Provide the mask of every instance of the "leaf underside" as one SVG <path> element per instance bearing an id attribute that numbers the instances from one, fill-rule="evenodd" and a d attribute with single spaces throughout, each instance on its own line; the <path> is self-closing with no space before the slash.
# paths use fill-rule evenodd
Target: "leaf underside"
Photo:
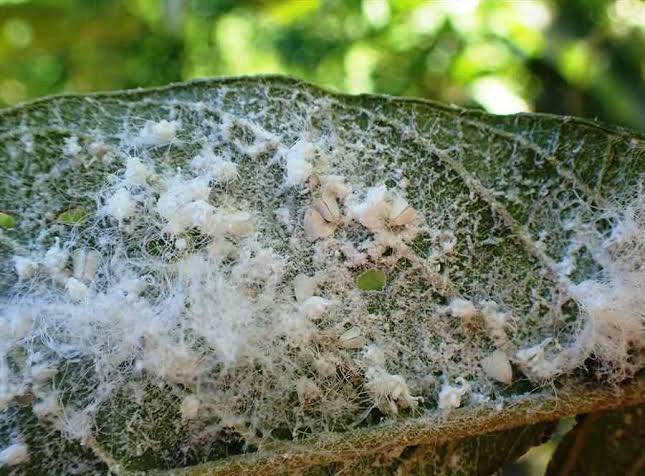
<path id="1" fill-rule="evenodd" d="M 240 168 L 237 181 L 217 192 L 216 204 L 243 204 L 261 217 L 259 226 L 275 251 L 289 257 L 289 277 L 317 272 L 313 255 L 288 248 L 290 236 L 306 241 L 302 234 L 303 194 L 285 189 L 283 163 L 287 150 L 304 137 L 317 145 L 317 158 L 328 175 L 343 175 L 361 199 L 368 188 L 382 185 L 404 196 L 422 220 L 421 231 L 407 245 L 411 254 L 390 259 L 389 245 L 383 245 L 379 261 L 347 270 L 351 290 L 379 290 L 361 294 L 360 308 L 352 301 L 335 302 L 338 322 L 322 321 L 326 335 L 359 328 L 363 338 L 384 348 L 389 372 L 403 377 L 420 403 L 398 400 L 399 414 L 394 417 L 361 379 L 367 368 L 361 349 L 322 339 L 316 351 L 339 352 L 346 372 L 341 383 L 311 375 L 311 359 L 294 373 L 328 392 L 345 391 L 333 397 L 353 404 L 345 415 L 328 417 L 322 399 L 307 404 L 301 386 L 280 380 L 290 364 L 246 376 L 249 389 L 228 394 L 227 399 L 239 398 L 238 417 L 267 424 L 250 432 L 269 434 L 256 440 L 213 419 L 198 428 L 179 417 L 182 399 L 201 385 L 154 378 L 133 371 L 138 355 L 120 362 L 108 396 L 95 406 L 97 389 L 106 383 L 91 377 L 96 367 L 91 354 L 65 354 L 51 383 L 67 408 L 91 408 L 91 434 L 80 442 L 32 413 L 38 390 L 30 387 L 12 400 L 0 420 L 0 447 L 10 444 L 19 433 L 33 456 L 19 468 L 27 474 L 63 473 L 75 464 L 85 472 L 165 469 L 184 474 L 301 471 L 327 475 L 346 470 L 353 474 L 433 473 L 488 474 L 541 441 L 549 422 L 568 415 L 643 402 L 642 380 L 636 379 L 622 387 L 607 381 L 610 371 L 623 371 L 621 362 L 607 362 L 592 353 L 550 378 L 548 387 L 515 357 L 515 351 L 543 344 L 553 356 L 574 343 L 588 320 L 567 286 L 605 278 L 606 267 L 591 246 L 572 247 L 580 232 L 606 239 L 623 207 L 638 193 L 645 167 L 643 137 L 636 133 L 580 119 L 534 114 L 494 116 L 419 100 L 333 94 L 290 78 L 266 77 L 201 81 L 151 90 L 50 98 L 0 112 L 0 211 L 13 219 L 11 229 L 0 230 L 0 294 L 7 309 L 24 290 L 16 278 L 12 256 L 42 253 L 58 239 L 111 253 L 96 239 L 110 220 L 91 218 L 105 200 L 101 190 L 123 171 L 124 158 L 137 155 L 167 171 L 186 167 L 209 139 Z M 149 257 L 173 264 L 182 257 L 161 232 L 124 245 L 132 258 Z M 147 122 L 174 118 L 182 123 L 175 141 L 158 148 L 135 142 Z M 514 384 L 505 387 L 485 373 L 478 362 L 502 345 L 513 363 Z M 506 343 L 499 344 L 480 320 L 482 304 L 493 300 L 512 320 Z M 449 412 L 437 411 L 439 390 L 462 377 L 480 400 L 464 398 L 463 407 Z M 22 341 L 5 351 L 9 369 L 21 368 L 28 350 L 50 351 L 42 334 L 26 343 Z M 334 239 L 352 240 L 357 247 L 374 237 L 349 219 L 335 231 Z M 464 297 L 476 304 L 479 318 L 465 323 L 451 307 L 454 297 Z M 233 379 L 216 363 L 203 378 L 222 389 Z M 273 214 L 287 203 L 298 211 L 288 232 Z M 207 239 L 190 229 L 184 235 L 188 252 L 205 249 Z M 83 151 L 66 155 L 70 137 L 76 138 Z M 633 375 L 641 364 L 629 361 L 621 377 Z M 132 380 L 144 396 L 130 399 Z M 562 264 L 572 258 L 576 264 L 563 275 Z M 267 340 L 263 353 L 284 344 Z M 300 429 L 298 441 L 292 441 L 293 428 Z M 332 279 L 320 289 L 335 289 Z M 227 136 L 218 133 L 225 121 Z"/>
<path id="2" fill-rule="evenodd" d="M 553 455 L 546 472 L 546 476 L 571 475 L 633 475 L 642 474 L 645 469 L 645 451 L 642 446 L 645 441 L 645 408 L 641 405 L 612 411 L 591 413 L 579 416 L 577 425 L 565 436 Z"/>

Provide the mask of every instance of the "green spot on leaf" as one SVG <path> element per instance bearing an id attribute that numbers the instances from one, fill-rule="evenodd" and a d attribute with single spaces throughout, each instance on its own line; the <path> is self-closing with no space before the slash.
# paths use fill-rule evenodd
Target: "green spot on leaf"
<path id="1" fill-rule="evenodd" d="M 359 276 L 357 280 L 357 287 L 362 290 L 367 291 L 378 291 L 382 290 L 385 286 L 386 282 L 386 276 L 384 271 L 376 269 L 373 269 L 366 271 Z"/>
<path id="2" fill-rule="evenodd" d="M 13 216 L 3 212 L 0 212 L 0 228 L 5 229 L 10 229 L 15 227 L 16 221 L 14 217 Z"/>
<path id="3" fill-rule="evenodd" d="M 61 213 L 57 218 L 58 222 L 68 225 L 74 225 L 82 223 L 86 219 L 87 215 L 85 208 L 81 207 L 76 207 Z"/>

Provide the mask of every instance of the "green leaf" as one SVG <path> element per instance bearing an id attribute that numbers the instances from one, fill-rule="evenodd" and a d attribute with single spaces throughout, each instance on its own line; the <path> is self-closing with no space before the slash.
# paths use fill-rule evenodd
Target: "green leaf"
<path id="1" fill-rule="evenodd" d="M 87 217 L 87 210 L 83 207 L 76 207 L 60 213 L 57 219 L 60 223 L 68 225 L 77 225 L 82 223 Z"/>
<path id="2" fill-rule="evenodd" d="M 454 465 L 463 474 L 484 473 L 514 457 L 535 441 L 533 430 L 517 431 L 567 416 L 643 402 L 643 380 L 636 378 L 641 340 L 593 334 L 595 320 L 630 301 L 626 309 L 638 309 L 642 277 L 640 221 L 645 154 L 642 134 L 585 120 L 536 114 L 494 116 L 420 100 L 334 94 L 282 76 L 203 81 L 150 90 L 49 98 L 0 112 L 0 207 L 21 217 L 11 234 L 0 235 L 0 305 L 14 316 L 35 316 L 24 327 L 25 336 L 6 340 L 7 394 L 1 395 L 0 446 L 21 437 L 33 457 L 19 469 L 39 475 L 72 460 L 106 469 L 157 470 L 191 466 L 194 474 L 264 473 L 381 464 L 393 471 L 406 464 L 427 471 Z M 175 179 L 192 180 L 204 164 L 215 160 L 218 168 L 235 166 L 227 179 L 211 180 L 204 191 L 198 180 L 161 204 L 157 203 Z M 500 347 L 513 365 L 513 385 L 502 385 L 486 374 L 480 362 Z M 59 407 L 52 417 L 36 418 L 44 398 L 53 396 Z M 617 329 L 633 328 L 639 316 L 621 311 Z M 55 369 L 34 386 L 33 373 L 46 363 Z M 597 365 L 587 372 L 578 371 L 592 354 Z M 197 197 L 186 210 L 180 203 L 189 194 Z M 357 337 L 348 342 L 338 341 L 348 331 Z M 22 262 L 25 276 L 19 280 L 15 268 Z M 70 158 L 70 143 L 83 150 Z M 209 236 L 204 224 L 220 227 Z M 8 332 L 24 332 L 12 323 Z"/>
<path id="3" fill-rule="evenodd" d="M 0 212 L 0 228 L 5 229 L 11 229 L 15 227 L 16 223 L 16 221 L 14 217 L 8 213 Z"/>
<path id="4" fill-rule="evenodd" d="M 362 290 L 367 291 L 381 291 L 385 287 L 386 281 L 386 276 L 384 270 L 375 269 L 371 269 L 366 271 L 359 275 L 357 279 L 357 287 Z"/>
<path id="5" fill-rule="evenodd" d="M 645 457 L 643 451 L 643 443 L 645 439 L 645 407 L 640 405 L 613 411 L 591 413 L 579 416 L 577 425 L 567 434 L 557 448 L 547 468 L 546 476 L 577 475 L 607 475 L 611 474 L 630 475 L 642 474 L 645 469 Z"/>

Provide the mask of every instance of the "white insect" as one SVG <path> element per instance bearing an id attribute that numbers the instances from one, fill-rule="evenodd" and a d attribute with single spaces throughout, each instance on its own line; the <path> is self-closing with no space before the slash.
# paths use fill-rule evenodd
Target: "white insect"
<path id="1" fill-rule="evenodd" d="M 311 240 L 325 238 L 333 234 L 336 228 L 336 225 L 325 220 L 324 218 L 318 210 L 311 208 L 305 212 L 304 221 L 304 230 L 307 237 Z"/>
<path id="2" fill-rule="evenodd" d="M 363 347 L 365 344 L 365 339 L 358 328 L 352 327 L 346 331 L 340 336 L 338 340 L 338 344 L 340 348 L 351 349 L 357 349 Z"/>
<path id="3" fill-rule="evenodd" d="M 441 388 L 438 397 L 438 406 L 444 413 L 448 413 L 454 409 L 458 408 L 461 404 L 462 397 L 470 390 L 470 385 L 460 378 L 460 386 L 453 386 L 447 383 L 444 383 Z"/>
<path id="4" fill-rule="evenodd" d="M 412 207 L 409 204 L 404 198 L 397 195 L 393 200 L 388 216 L 390 226 L 398 227 L 411 224 L 417 219 L 416 210 Z"/>
<path id="5" fill-rule="evenodd" d="M 14 443 L 0 451 L 0 465 L 13 466 L 23 463 L 29 460 L 29 453 L 28 449 L 26 445 L 22 443 Z"/>
<path id="6" fill-rule="evenodd" d="M 481 361 L 481 365 L 486 375 L 495 380 L 503 383 L 509 386 L 512 382 L 512 369 L 510 361 L 504 352 L 500 350 L 496 350 Z"/>
<path id="7" fill-rule="evenodd" d="M 150 121 L 146 121 L 143 128 L 140 130 L 139 135 L 140 141 L 145 145 L 156 146 L 168 144 L 174 140 L 178 131 L 181 126 L 180 122 L 175 120 L 169 121 L 164 119 L 158 122 Z"/>

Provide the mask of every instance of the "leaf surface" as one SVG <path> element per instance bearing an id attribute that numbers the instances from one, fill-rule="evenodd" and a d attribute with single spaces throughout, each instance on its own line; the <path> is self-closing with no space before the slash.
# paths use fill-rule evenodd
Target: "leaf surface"
<path id="1" fill-rule="evenodd" d="M 643 366 L 635 350 L 644 344 L 636 337 L 602 339 L 596 319 L 608 309 L 632 309 L 610 333 L 637 326 L 643 286 L 642 196 L 645 150 L 641 134 L 580 119 L 534 114 L 494 116 L 419 100 L 333 94 L 287 77 L 207 80 L 151 90 L 50 98 L 0 112 L 0 209 L 13 223 L 0 233 L 0 278 L 5 338 L 0 442 L 23 438 L 33 453 L 49 454 L 57 465 L 82 443 L 87 465 L 106 465 L 114 471 L 164 469 L 195 465 L 193 474 L 252 470 L 270 472 L 379 461 L 401 449 L 416 463 L 443 468 L 460 454 L 472 462 L 472 451 L 499 445 L 499 453 L 458 468 L 465 474 L 484 473 L 531 445 L 540 423 L 576 413 L 642 402 L 642 383 L 638 379 L 620 389 L 613 382 L 631 377 Z M 488 378 L 479 362 L 497 348 L 504 351 L 515 368 L 513 384 L 508 387 Z M 49 459 L 32 457 L 25 470 L 46 473 Z M 35 384 L 34 369 L 41 364 L 56 371 Z M 74 444 L 52 447 L 39 436 L 47 433 Z M 48 417 L 38 405 L 54 395 L 57 407 Z M 126 287 L 125 277 L 144 280 L 142 291 Z M 32 317 L 22 334 L 17 331 L 28 307 Z M 463 392 L 447 405 L 441 398 L 455 389 Z M 207 254 L 232 249 L 223 259 Z M 495 431 L 509 431 L 498 436 L 477 437 Z M 407 463 L 396 456 L 393 468 Z M 584 387 L 594 377 L 602 383 Z"/>
<path id="2" fill-rule="evenodd" d="M 641 405 L 612 411 L 590 413 L 579 416 L 577 425 L 565 436 L 553 455 L 546 472 L 546 476 L 567 475 L 640 475 L 645 469 L 645 453 L 642 445 L 645 440 L 645 409 Z"/>

